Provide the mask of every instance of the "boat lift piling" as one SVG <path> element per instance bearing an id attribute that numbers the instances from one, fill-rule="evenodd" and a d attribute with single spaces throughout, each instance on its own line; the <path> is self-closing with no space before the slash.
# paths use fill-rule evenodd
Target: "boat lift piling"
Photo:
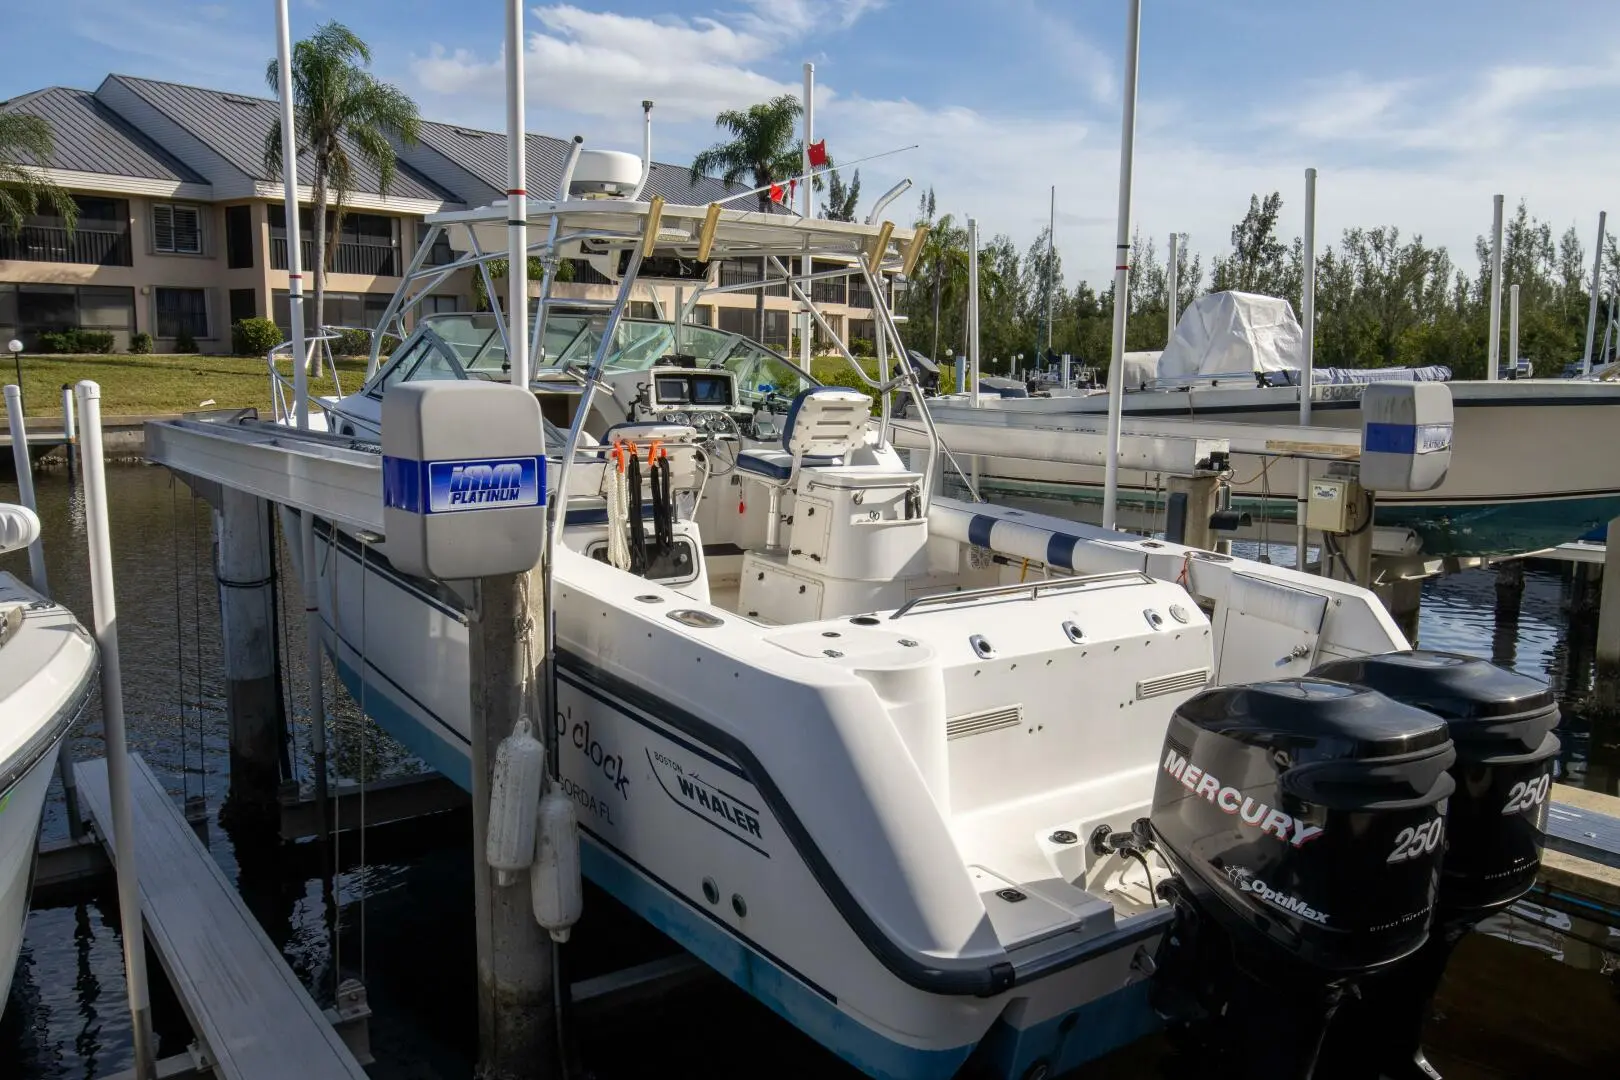
<path id="1" fill-rule="evenodd" d="M 1498 193 L 1494 198 L 1490 278 L 1489 335 L 1486 381 L 1497 381 L 1501 347 L 1501 288 L 1504 196 Z"/>
<path id="2" fill-rule="evenodd" d="M 1311 422 L 1314 357 L 1316 257 L 1315 248 L 1316 184 L 1317 173 L 1313 167 L 1305 169 L 1305 192 L 1301 318 L 1303 334 L 1299 397 L 1299 424 L 1302 429 L 1309 427 Z M 1297 464 L 1296 501 L 1296 567 L 1305 567 L 1308 555 L 1308 531 L 1306 523 L 1310 464 L 1302 457 Z"/>
<path id="3" fill-rule="evenodd" d="M 240 490 L 221 486 L 214 518 L 216 542 L 216 577 L 220 610 L 224 688 L 229 732 L 230 790 L 225 809 L 232 821 L 275 828 L 280 815 L 280 733 L 283 721 L 279 707 L 273 639 L 276 615 L 271 585 L 273 560 L 268 502 Z"/>
<path id="4" fill-rule="evenodd" d="M 84 429 L 84 485 L 95 637 L 100 652 L 103 726 L 106 740 L 106 772 L 114 839 L 119 914 L 135 1059 L 134 1080 L 156 1080 L 156 1058 L 146 966 L 146 950 L 137 866 L 130 780 L 130 763 L 124 720 L 118 632 L 104 458 L 101 445 L 100 388 L 94 381 L 79 382 L 76 391 Z"/>
<path id="5" fill-rule="evenodd" d="M 1129 284 L 1130 218 L 1141 13 L 1141 0 L 1130 0 L 1127 17 L 1116 242 L 1116 260 L 1113 296 L 1113 325 L 1110 364 L 1107 377 L 1109 398 L 1108 421 L 1109 450 L 1106 464 L 1102 526 L 1108 530 L 1117 527 L 1118 458 L 1123 406 L 1123 358 L 1128 317 Z"/>
<path id="6" fill-rule="evenodd" d="M 1620 517 L 1609 523 L 1605 548 L 1599 604 L 1594 683 L 1589 712 L 1596 716 L 1612 719 L 1620 716 Z"/>

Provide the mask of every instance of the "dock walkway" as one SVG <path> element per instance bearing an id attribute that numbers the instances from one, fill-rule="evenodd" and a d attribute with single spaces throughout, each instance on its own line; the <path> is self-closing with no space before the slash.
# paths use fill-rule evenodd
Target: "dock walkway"
<path id="1" fill-rule="evenodd" d="M 365 1080 L 366 1073 L 249 911 L 244 902 L 182 816 L 172 798 L 138 755 L 132 755 L 131 784 L 141 902 L 146 932 L 195 1032 L 220 1080 Z M 113 838 L 111 803 L 105 759 L 75 764 L 80 796 L 111 856 Z"/>

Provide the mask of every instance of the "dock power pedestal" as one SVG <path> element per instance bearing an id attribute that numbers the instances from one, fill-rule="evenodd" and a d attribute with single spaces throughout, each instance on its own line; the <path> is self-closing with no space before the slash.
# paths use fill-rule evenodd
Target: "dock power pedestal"
<path id="1" fill-rule="evenodd" d="M 382 406 L 385 551 L 393 566 L 405 573 L 444 581 L 520 573 L 536 568 L 546 537 L 546 456 L 542 415 L 536 396 L 519 386 L 470 382 L 411 382 L 388 389 Z"/>

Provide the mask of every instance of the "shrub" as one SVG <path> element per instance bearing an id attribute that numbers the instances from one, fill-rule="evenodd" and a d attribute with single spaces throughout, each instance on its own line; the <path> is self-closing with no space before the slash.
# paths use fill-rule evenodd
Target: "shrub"
<path id="1" fill-rule="evenodd" d="M 113 351 L 114 337 L 111 332 L 70 329 L 65 331 L 44 333 L 39 336 L 39 352 L 58 354 L 95 353 L 105 354 Z"/>
<path id="2" fill-rule="evenodd" d="M 195 338 L 189 330 L 183 330 L 175 336 L 175 352 L 183 354 L 193 354 L 199 351 Z"/>
<path id="3" fill-rule="evenodd" d="M 875 345 L 873 341 L 861 338 L 853 338 L 848 343 L 850 352 L 857 357 L 871 357 L 876 355 Z"/>
<path id="4" fill-rule="evenodd" d="M 371 334 L 362 329 L 354 328 L 340 330 L 338 339 L 331 343 L 333 355 L 352 356 L 369 355 L 371 344 Z"/>
<path id="5" fill-rule="evenodd" d="M 284 339 L 280 330 L 272 320 L 265 318 L 250 318 L 239 321 L 232 326 L 232 350 L 234 355 L 264 357 Z"/>
<path id="6" fill-rule="evenodd" d="M 150 333 L 142 331 L 132 334 L 130 341 L 130 353 L 135 354 L 149 354 L 153 352 L 154 344 L 154 338 Z"/>

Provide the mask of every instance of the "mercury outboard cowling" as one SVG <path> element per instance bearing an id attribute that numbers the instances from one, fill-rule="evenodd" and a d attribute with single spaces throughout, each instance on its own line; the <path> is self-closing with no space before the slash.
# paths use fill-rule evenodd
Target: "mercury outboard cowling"
<path id="1" fill-rule="evenodd" d="M 1454 785 L 1448 772 L 1456 756 L 1440 719 L 1364 688 L 1308 678 L 1212 689 L 1190 699 L 1176 710 L 1168 728 L 1149 821 L 1156 849 L 1176 875 L 1159 890 L 1174 903 L 1178 917 L 1158 955 L 1154 1002 L 1164 1016 L 1186 1028 L 1216 1016 L 1234 1074 L 1264 1078 L 1311 1077 L 1324 1032 L 1344 991 L 1362 975 L 1414 953 L 1426 940 L 1437 889 L 1446 803 Z"/>
<path id="2" fill-rule="evenodd" d="M 1347 1077 L 1431 1078 L 1439 1076 L 1420 1050 L 1421 1028 L 1456 943 L 1484 917 L 1514 902 L 1532 888 L 1539 870 L 1553 768 L 1561 744 L 1553 733 L 1560 710 L 1549 686 L 1475 657 L 1418 649 L 1338 661 L 1319 667 L 1312 675 L 1376 689 L 1389 697 L 1444 719 L 1458 754 L 1451 771 L 1457 785 L 1447 810 L 1446 843 L 1433 931 L 1420 951 L 1362 987 L 1362 999 L 1345 1007 L 1330 1037 L 1334 1059 Z"/>

